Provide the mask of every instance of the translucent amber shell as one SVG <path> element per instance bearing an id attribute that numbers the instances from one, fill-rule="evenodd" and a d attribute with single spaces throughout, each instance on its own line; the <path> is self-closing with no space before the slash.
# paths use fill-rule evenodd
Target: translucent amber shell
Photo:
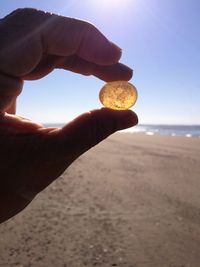
<path id="1" fill-rule="evenodd" d="M 137 99 L 138 94 L 137 93 L 137 89 L 132 84 L 125 81 L 113 81 L 115 82 L 110 82 L 105 85 L 104 85 L 99 94 L 99 98 L 102 104 L 106 107 L 111 109 L 120 110 L 124 110 L 128 109 L 134 105 Z"/>

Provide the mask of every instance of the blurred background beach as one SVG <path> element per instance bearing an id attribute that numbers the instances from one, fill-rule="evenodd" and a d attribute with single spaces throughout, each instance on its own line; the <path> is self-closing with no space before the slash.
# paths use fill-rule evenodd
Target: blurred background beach
<path id="1" fill-rule="evenodd" d="M 124 50 L 121 61 L 134 69 L 134 75 L 131 81 L 138 89 L 139 97 L 135 108 L 140 120 L 140 125 L 113 135 L 83 155 L 71 165 L 61 177 L 35 198 L 33 202 L 21 213 L 0 226 L 0 267 L 90 267 L 94 266 L 105 267 L 111 266 L 126 267 L 200 267 L 200 261 L 200 104 L 200 52 L 200 2 L 196 0 L 189 1 L 185 0 L 126 0 L 122 1 L 90 0 L 79 1 L 71 0 L 44 1 L 15 0 L 0 2 L 0 16 L 3 17 L 18 7 L 33 7 L 47 11 L 91 21 L 111 40 L 119 45 Z M 61 126 L 83 112 L 100 107 L 98 93 L 104 82 L 92 77 L 85 77 L 56 69 L 52 74 L 39 81 L 25 82 L 25 88 L 18 100 L 18 114 L 43 123 L 47 126 Z"/>
<path id="2" fill-rule="evenodd" d="M 5 267 L 35 266 L 40 267 L 68 266 L 72 267 L 95 266 L 108 267 L 112 266 L 127 267 L 199 267 L 200 259 L 200 200 L 199 196 L 200 182 L 200 137 L 194 137 L 159 135 L 147 135 L 143 133 L 117 133 L 112 136 L 82 156 L 55 182 L 36 198 L 28 208 L 9 221 L 0 226 L 0 266 Z"/>

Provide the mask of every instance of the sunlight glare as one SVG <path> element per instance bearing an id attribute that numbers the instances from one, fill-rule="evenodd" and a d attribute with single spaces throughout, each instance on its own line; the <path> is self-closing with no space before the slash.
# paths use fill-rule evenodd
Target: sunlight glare
<path id="1" fill-rule="evenodd" d="M 120 10 L 124 10 L 124 8 L 128 8 L 133 1 L 135 2 L 134 0 L 130 1 L 132 0 L 101 0 L 92 1 L 94 0 L 89 0 L 89 3 L 91 7 L 100 11 L 102 10 L 106 10 L 110 12 L 111 11 L 115 12 Z"/>

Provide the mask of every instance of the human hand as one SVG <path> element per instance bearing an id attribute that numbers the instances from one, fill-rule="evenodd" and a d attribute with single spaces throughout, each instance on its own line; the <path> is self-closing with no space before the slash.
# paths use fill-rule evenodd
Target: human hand
<path id="1" fill-rule="evenodd" d="M 131 111 L 115 111 L 103 108 L 85 113 L 66 125 L 62 129 L 54 128 L 45 128 L 44 126 L 15 115 L 15 102 L 22 89 L 24 80 L 33 80 L 42 78 L 56 68 L 60 68 L 85 75 L 93 75 L 105 81 L 122 80 L 129 80 L 132 76 L 132 71 L 126 66 L 118 62 L 122 51 L 115 45 L 107 40 L 98 29 L 87 22 L 55 15 L 32 9 L 18 9 L 0 21 L 0 140 L 0 222 L 5 221 L 26 207 L 36 195 L 62 174 L 67 167 L 79 156 L 114 132 L 137 124 L 137 115 Z"/>

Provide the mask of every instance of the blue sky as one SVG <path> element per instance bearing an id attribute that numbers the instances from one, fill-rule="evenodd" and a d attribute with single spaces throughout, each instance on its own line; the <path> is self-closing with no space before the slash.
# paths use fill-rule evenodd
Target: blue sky
<path id="1" fill-rule="evenodd" d="M 200 7 L 200 0 L 194 0 L 94 0 L 46 0 L 40 1 L 20 0 L 0 1 L 0 18 L 18 7 L 32 7 L 68 16 L 90 21 L 94 24 L 111 40 L 119 45 L 123 51 L 121 61 L 134 69 L 134 75 L 131 81 L 138 89 L 139 97 L 134 109 L 138 114 L 140 123 L 185 124 L 200 124 Z M 92 109 L 101 107 L 98 97 L 99 91 L 105 82 L 91 76 L 87 77 L 61 70 L 57 70 L 39 81 L 26 82 L 23 91 L 18 100 L 18 114 L 40 122 L 67 122 L 81 113 Z"/>

